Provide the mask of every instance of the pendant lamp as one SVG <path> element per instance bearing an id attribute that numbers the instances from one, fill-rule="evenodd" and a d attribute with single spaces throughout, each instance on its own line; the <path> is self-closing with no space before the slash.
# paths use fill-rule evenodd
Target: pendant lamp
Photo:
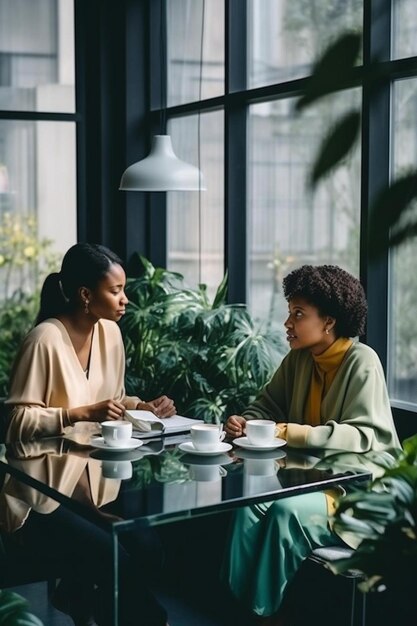
<path id="1" fill-rule="evenodd" d="M 161 68 L 160 72 L 161 84 L 161 134 L 154 136 L 150 152 L 147 157 L 129 166 L 122 175 L 119 190 L 130 191 L 171 191 L 194 190 L 200 191 L 206 189 L 200 169 L 179 159 L 174 152 L 170 135 L 164 134 L 166 126 L 166 38 L 166 9 L 165 0 L 160 1 L 160 24 Z M 201 65 L 200 67 L 200 86 L 201 84 Z M 200 144 L 197 152 L 200 156 Z"/>
<path id="2" fill-rule="evenodd" d="M 127 191 L 170 191 L 193 190 L 205 190 L 203 175 L 198 168 L 179 159 L 174 153 L 170 135 L 154 135 L 151 150 L 147 157 L 133 164 L 127 168 L 122 176 L 119 189 Z"/>

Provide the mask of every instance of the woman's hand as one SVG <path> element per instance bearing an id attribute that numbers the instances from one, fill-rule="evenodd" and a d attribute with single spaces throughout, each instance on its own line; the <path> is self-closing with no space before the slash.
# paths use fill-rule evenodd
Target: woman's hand
<path id="1" fill-rule="evenodd" d="M 226 432 L 229 437 L 234 438 L 240 437 L 244 435 L 245 429 L 246 420 L 244 417 L 237 415 L 231 415 L 227 420 L 224 427 Z"/>
<path id="2" fill-rule="evenodd" d="M 173 400 L 164 395 L 159 397 L 154 400 L 147 402 L 139 402 L 136 408 L 140 410 L 148 410 L 154 413 L 157 417 L 164 418 L 172 416 L 176 413 L 176 408 L 174 404 Z"/>
<path id="3" fill-rule="evenodd" d="M 115 420 L 122 419 L 125 411 L 124 405 L 112 399 L 109 399 L 95 404 L 69 409 L 68 413 L 70 421 L 73 424 L 80 421 L 97 422 L 102 422 L 108 420 Z"/>

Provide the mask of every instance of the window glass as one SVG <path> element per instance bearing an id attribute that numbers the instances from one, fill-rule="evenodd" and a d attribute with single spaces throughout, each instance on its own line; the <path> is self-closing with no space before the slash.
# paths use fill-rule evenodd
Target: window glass
<path id="1" fill-rule="evenodd" d="M 75 112 L 74 27 L 73 0 L 0 0 L 0 109 L 9 110 L 68 112 Z"/>
<path id="2" fill-rule="evenodd" d="M 36 285 L 38 276 L 37 262 L 43 245 L 42 240 L 48 240 L 47 248 L 52 253 L 62 253 L 76 241 L 76 211 L 75 124 L 69 123 L 0 120 L 0 283 L 2 287 L 0 298 L 9 297 L 17 290 L 31 291 Z"/>
<path id="3" fill-rule="evenodd" d="M 389 333 L 388 382 L 391 399 L 417 404 L 417 276 L 416 271 L 417 239 L 414 237 L 390 252 L 389 315 Z M 415 111 L 417 106 L 417 79 L 412 79 L 395 82 L 393 92 L 393 115 L 392 173 L 395 178 L 405 174 L 412 168 L 416 170 L 417 132 Z M 417 206 L 410 210 L 417 211 Z"/>
<path id="4" fill-rule="evenodd" d="M 359 273 L 360 179 L 360 148 L 358 143 L 350 157 L 318 186 L 314 195 L 307 191 L 307 177 L 319 146 L 331 123 L 348 108 L 360 106 L 361 91 L 357 89 L 344 92 L 325 99 L 300 117 L 293 115 L 293 100 L 280 100 L 251 106 L 249 120 L 248 187 L 249 206 L 248 211 L 248 279 L 249 305 L 253 315 L 273 327 L 281 329 L 287 313 L 287 304 L 282 294 L 282 278 L 291 270 L 304 264 L 338 264 L 355 275 Z"/>
<path id="5" fill-rule="evenodd" d="M 168 192 L 167 197 L 168 230 L 167 234 L 168 246 L 168 268 L 184 275 L 189 285 L 194 287 L 201 282 L 207 284 L 210 295 L 213 295 L 224 274 L 224 159 L 223 155 L 224 133 L 224 120 L 222 110 L 201 115 L 200 123 L 201 147 L 201 167 L 207 191 Z M 169 124 L 174 150 L 178 157 L 194 165 L 198 165 L 198 115 L 173 119 Z"/>
<path id="6" fill-rule="evenodd" d="M 200 0 L 168 0 L 167 5 L 167 33 L 168 79 L 168 106 L 199 100 L 201 77 L 201 100 L 224 94 L 224 0 L 212 0 L 204 2 Z M 201 59 L 201 46 L 203 32 L 203 47 Z"/>
<path id="7" fill-rule="evenodd" d="M 393 23 L 392 54 L 393 58 L 400 58 L 417 55 L 417 17 L 416 4 L 415 0 L 396 0 L 392 3 L 393 7 Z"/>
<path id="8" fill-rule="evenodd" d="M 248 82 L 250 87 L 255 87 L 282 82 L 308 75 L 314 60 L 321 54 L 331 41 L 337 39 L 338 35 L 347 30 L 362 31 L 362 22 L 363 0 L 345 0 L 341 2 L 329 2 L 325 0 L 248 0 Z"/>

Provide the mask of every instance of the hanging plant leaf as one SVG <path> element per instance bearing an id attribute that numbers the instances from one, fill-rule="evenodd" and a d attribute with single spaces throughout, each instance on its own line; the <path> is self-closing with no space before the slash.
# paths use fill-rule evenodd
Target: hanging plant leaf
<path id="1" fill-rule="evenodd" d="M 417 197 L 417 172 L 414 171 L 398 179 L 388 188 L 383 189 L 377 198 L 371 210 L 369 246 L 370 252 L 372 258 L 378 257 L 386 250 L 388 245 L 394 247 L 417 234 L 417 227 L 416 216 L 411 214 L 407 219 L 406 211 L 410 206 L 411 202 Z"/>
<path id="2" fill-rule="evenodd" d="M 361 118 L 360 113 L 356 111 L 349 111 L 341 120 L 336 123 L 323 143 L 317 156 L 310 176 L 310 186 L 315 187 L 320 179 L 322 178 L 330 171 L 339 164 L 342 159 L 345 158 L 353 146 L 359 134 Z"/>
<path id="3" fill-rule="evenodd" d="M 217 308 L 221 305 L 226 303 L 227 290 L 228 284 L 228 273 L 226 269 L 225 274 L 219 286 L 218 287 L 213 301 L 212 308 Z"/>
<path id="4" fill-rule="evenodd" d="M 359 55 L 362 37 L 357 33 L 346 33 L 339 38 L 334 44 L 327 48 L 323 55 L 315 65 L 311 76 L 306 83 L 306 87 L 303 94 L 296 103 L 296 110 L 300 111 L 313 102 L 326 95 L 334 91 L 341 89 L 348 81 L 350 72 L 353 68 Z"/>

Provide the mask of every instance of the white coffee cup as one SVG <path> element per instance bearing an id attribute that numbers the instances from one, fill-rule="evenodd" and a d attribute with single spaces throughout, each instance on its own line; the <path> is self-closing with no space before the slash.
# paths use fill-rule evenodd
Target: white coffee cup
<path id="1" fill-rule="evenodd" d="M 276 423 L 272 420 L 253 419 L 246 422 L 246 435 L 250 444 L 261 447 L 273 443 L 275 435 L 275 431 Z"/>
<path id="2" fill-rule="evenodd" d="M 191 436 L 192 442 L 197 451 L 215 451 L 219 449 L 219 445 L 224 438 L 226 434 L 218 425 L 212 424 L 198 424 L 191 427 Z"/>
<path id="3" fill-rule="evenodd" d="M 196 465 L 190 465 L 190 476 L 193 480 L 201 482 L 209 482 L 216 481 L 223 477 L 227 475 L 227 471 L 222 466 L 218 465 Z"/>
<path id="4" fill-rule="evenodd" d="M 102 473 L 103 477 L 113 479 L 123 480 L 128 479 L 132 477 L 133 469 L 132 463 L 129 461 L 122 461 L 102 460 Z"/>
<path id="5" fill-rule="evenodd" d="M 106 421 L 101 423 L 101 431 L 106 444 L 111 447 L 122 447 L 128 443 L 129 443 L 132 436 L 132 424 L 127 421 L 120 421 L 116 420 L 114 421 Z"/>

